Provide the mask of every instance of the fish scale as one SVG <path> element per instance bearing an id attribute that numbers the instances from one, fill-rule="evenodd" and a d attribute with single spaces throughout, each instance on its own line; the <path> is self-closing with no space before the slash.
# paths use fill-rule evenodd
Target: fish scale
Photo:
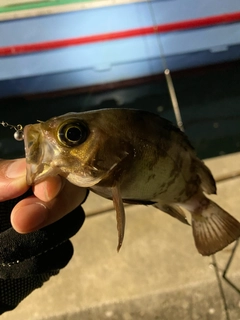
<path id="1" fill-rule="evenodd" d="M 27 182 L 31 185 L 37 184 L 49 176 L 60 175 L 79 187 L 86 187 L 101 196 L 113 201 L 116 211 L 118 235 L 118 251 L 121 247 L 123 242 L 125 225 L 125 216 L 124 203 L 151 205 L 184 223 L 188 224 L 185 214 L 181 207 L 187 209 L 191 214 L 194 240 L 198 251 L 203 255 L 210 255 L 221 250 L 240 236 L 240 223 L 227 212 L 205 196 L 204 192 L 208 194 L 216 193 L 216 184 L 210 171 L 200 159 L 198 159 L 186 135 L 167 120 L 155 114 L 140 110 L 115 108 L 76 113 L 70 113 L 50 119 L 48 121 L 26 126 L 24 130 L 24 137 L 27 165 Z"/>

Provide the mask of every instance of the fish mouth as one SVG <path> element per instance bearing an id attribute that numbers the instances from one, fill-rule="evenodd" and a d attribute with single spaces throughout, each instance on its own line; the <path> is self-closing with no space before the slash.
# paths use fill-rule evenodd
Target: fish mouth
<path id="1" fill-rule="evenodd" d="M 28 185 L 32 185 L 40 182 L 44 180 L 47 176 L 52 175 L 53 168 L 51 166 L 51 158 L 52 160 L 51 154 L 53 153 L 50 146 L 45 143 L 43 145 L 43 137 L 41 131 L 40 124 L 30 125 L 25 126 L 24 131 L 24 140 L 26 160 L 26 179 Z"/>

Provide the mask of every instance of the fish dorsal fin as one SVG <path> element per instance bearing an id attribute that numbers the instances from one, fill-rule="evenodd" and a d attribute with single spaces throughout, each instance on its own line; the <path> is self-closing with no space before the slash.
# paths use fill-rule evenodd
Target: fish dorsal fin
<path id="1" fill-rule="evenodd" d="M 196 165 L 196 171 L 199 177 L 200 177 L 202 190 L 208 194 L 216 194 L 216 184 L 211 172 L 208 167 L 204 164 L 204 162 L 199 159 L 196 159 L 195 163 Z"/>
<path id="2" fill-rule="evenodd" d="M 116 185 L 112 186 L 112 196 L 113 202 L 116 212 L 117 227 L 118 233 L 118 242 L 117 251 L 119 251 L 122 245 L 124 237 L 125 225 L 125 212 L 123 203 L 121 195 L 120 190 L 119 184 L 114 184 Z"/>

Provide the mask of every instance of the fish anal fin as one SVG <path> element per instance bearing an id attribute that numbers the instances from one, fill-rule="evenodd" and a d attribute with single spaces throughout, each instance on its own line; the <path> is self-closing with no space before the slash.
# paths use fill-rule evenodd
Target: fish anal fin
<path id="1" fill-rule="evenodd" d="M 210 199 L 208 205 L 207 204 L 200 214 L 199 210 L 197 213 L 192 212 L 192 220 L 193 234 L 196 246 L 200 254 L 207 256 L 211 255 L 221 250 L 240 237 L 240 224 L 237 220 L 224 210 L 212 201 Z"/>
<path id="2" fill-rule="evenodd" d="M 186 216 L 182 209 L 177 205 L 169 204 L 155 203 L 153 206 L 168 214 L 177 219 L 183 223 L 189 225 L 188 221 L 187 220 Z"/>
<path id="3" fill-rule="evenodd" d="M 122 245 L 124 237 L 125 225 L 125 212 L 123 203 L 120 191 L 118 184 L 117 184 L 112 187 L 112 196 L 113 202 L 116 212 L 117 227 L 118 233 L 118 242 L 117 251 L 119 251 Z"/>

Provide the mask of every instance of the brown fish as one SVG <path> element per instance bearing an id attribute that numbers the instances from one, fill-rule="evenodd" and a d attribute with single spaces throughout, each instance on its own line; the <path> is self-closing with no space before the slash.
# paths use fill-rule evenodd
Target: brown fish
<path id="1" fill-rule="evenodd" d="M 186 136 L 177 128 L 168 121 L 155 114 L 143 111 L 128 109 L 106 109 L 79 113 L 70 113 L 33 125 L 27 125 L 24 130 L 24 135 L 27 164 L 27 184 L 35 184 L 43 180 L 48 176 L 61 175 L 77 186 L 86 187 L 105 198 L 112 199 L 116 209 L 119 239 L 118 251 L 122 245 L 124 234 L 125 220 L 124 203 L 152 205 L 184 223 L 188 224 L 186 217 L 181 207 L 185 208 L 192 214 L 192 228 L 196 246 L 201 255 L 210 255 L 222 249 L 240 237 L 240 223 L 224 210 L 203 194 L 216 194 L 216 187 L 214 179 L 210 171 L 196 155 Z"/>

